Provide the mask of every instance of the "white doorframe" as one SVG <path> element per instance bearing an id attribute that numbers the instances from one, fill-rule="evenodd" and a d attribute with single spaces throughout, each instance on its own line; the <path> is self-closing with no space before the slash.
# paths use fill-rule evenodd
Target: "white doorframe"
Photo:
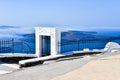
<path id="1" fill-rule="evenodd" d="M 42 41 L 41 36 L 50 36 L 51 45 L 50 50 L 51 48 L 50 52 L 50 56 L 55 56 L 59 54 L 60 50 L 60 46 L 57 44 L 60 43 L 61 39 L 60 29 L 58 28 L 52 28 L 48 27 L 50 28 L 46 27 L 35 27 L 35 34 L 36 48 L 36 53 L 37 57 L 42 57 L 42 45 L 41 41 L 42 43 L 41 39 Z"/>

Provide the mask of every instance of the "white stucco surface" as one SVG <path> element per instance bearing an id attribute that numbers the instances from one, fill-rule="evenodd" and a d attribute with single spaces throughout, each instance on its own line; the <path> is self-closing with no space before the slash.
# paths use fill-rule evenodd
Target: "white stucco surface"
<path id="1" fill-rule="evenodd" d="M 36 40 L 35 38 L 36 42 L 36 53 L 37 57 L 42 57 L 42 43 L 41 39 L 42 41 L 41 36 L 50 36 L 51 41 L 50 39 L 51 42 L 50 51 L 50 56 L 54 56 L 59 54 L 60 49 L 58 45 L 58 43 L 59 43 L 61 39 L 60 40 L 61 36 L 60 33 L 60 29 L 58 28 L 44 27 L 35 27 L 35 32 Z"/>

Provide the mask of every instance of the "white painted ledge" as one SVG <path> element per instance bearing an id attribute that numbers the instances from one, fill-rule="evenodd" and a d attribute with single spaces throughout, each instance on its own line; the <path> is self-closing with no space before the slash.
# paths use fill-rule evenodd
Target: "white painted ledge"
<path id="1" fill-rule="evenodd" d="M 53 59 L 58 57 L 62 57 L 64 55 L 55 55 L 53 56 L 49 56 L 37 58 L 30 59 L 24 60 L 19 61 L 19 64 L 24 64 L 32 62 L 42 61 L 50 59 Z"/>

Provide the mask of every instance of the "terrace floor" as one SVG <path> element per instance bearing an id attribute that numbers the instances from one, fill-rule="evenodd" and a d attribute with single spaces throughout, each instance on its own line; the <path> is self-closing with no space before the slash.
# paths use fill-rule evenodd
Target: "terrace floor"
<path id="1" fill-rule="evenodd" d="M 19 71 L 17 70 L 12 73 L 3 75 L 0 75 L 0 80 L 22 80 L 20 79 L 27 80 L 49 80 L 57 76 L 66 74 L 67 73 L 76 69 L 80 68 L 92 60 L 97 60 L 95 59 L 103 58 L 114 55 L 119 55 L 120 53 L 120 52 L 114 52 L 116 53 L 112 53 L 110 54 L 108 53 L 104 54 L 88 55 L 80 56 L 72 57 L 62 58 L 55 60 L 45 61 L 43 65 L 38 65 L 33 67 L 25 68 L 20 69 Z"/>

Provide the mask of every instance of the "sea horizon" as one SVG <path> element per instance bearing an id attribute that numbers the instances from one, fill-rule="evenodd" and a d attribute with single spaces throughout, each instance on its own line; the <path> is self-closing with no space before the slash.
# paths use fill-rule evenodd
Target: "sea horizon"
<path id="1" fill-rule="evenodd" d="M 84 31 L 80 30 L 68 30 L 70 31 L 65 31 L 61 33 L 61 43 L 63 43 L 63 41 L 69 42 L 70 41 L 86 40 L 90 40 L 88 39 L 93 40 L 97 39 L 100 40 L 98 39 L 103 40 L 110 38 L 108 39 L 116 37 L 120 37 L 120 31 L 97 31 L 99 30 L 93 31 L 88 31 L 82 30 Z M 14 41 L 19 42 L 24 42 L 28 45 L 29 45 L 32 50 L 32 52 L 27 52 L 30 53 L 35 53 L 35 33 L 33 32 L 25 33 L 21 34 L 20 32 L 20 34 L 15 31 L 12 32 L 12 30 L 8 32 L 3 31 L 5 32 L 2 32 L 5 34 L 12 33 L 8 35 L 10 36 L 8 37 L 7 38 L 8 34 L 5 38 L 5 35 L 4 38 L 0 38 L 0 40 L 10 40 L 14 39 Z M 90 42 L 89 45 L 88 43 L 86 47 L 82 47 L 78 50 L 83 50 L 84 48 L 95 49 L 93 48 L 98 49 L 102 49 L 106 46 L 104 45 L 108 42 L 100 43 L 99 42 L 97 43 L 97 42 L 95 43 L 93 44 L 98 46 L 91 47 L 91 46 Z M 74 49 L 75 50 L 77 50 L 77 45 L 76 43 L 72 45 L 71 46 L 70 48 L 70 45 L 68 51 L 70 51 Z M 16 49 L 16 47 L 13 49 L 17 50 L 14 52 L 21 52 L 21 46 L 19 44 Z M 120 40 L 116 41 L 114 42 L 117 42 L 119 44 L 120 44 Z M 84 44 L 79 44 L 82 46 L 84 46 Z M 72 49 L 72 46 L 73 47 L 75 48 Z M 63 49 L 62 46 L 61 49 Z M 71 34 L 72 32 L 72 36 Z M 99 45 L 97 44 L 99 43 Z M 20 49 L 18 49 L 19 47 Z M 63 51 L 64 53 L 64 50 Z"/>

